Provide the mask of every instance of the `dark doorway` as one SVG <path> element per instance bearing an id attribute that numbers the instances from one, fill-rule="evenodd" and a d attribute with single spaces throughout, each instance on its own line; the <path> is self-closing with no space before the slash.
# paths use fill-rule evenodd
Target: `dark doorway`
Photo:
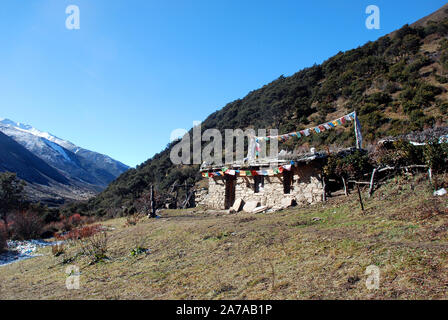
<path id="1" fill-rule="evenodd" d="M 291 186 L 293 179 L 293 175 L 291 171 L 286 171 L 286 169 L 283 173 L 283 180 L 284 194 L 290 194 L 291 190 Z"/>
<path id="2" fill-rule="evenodd" d="M 225 209 L 228 209 L 232 207 L 235 201 L 235 192 L 236 180 L 236 176 L 226 175 L 225 178 L 226 185 L 225 188 Z"/>

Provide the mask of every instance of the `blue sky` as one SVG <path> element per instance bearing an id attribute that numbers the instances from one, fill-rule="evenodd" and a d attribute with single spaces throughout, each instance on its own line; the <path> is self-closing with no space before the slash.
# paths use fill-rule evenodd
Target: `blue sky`
<path id="1" fill-rule="evenodd" d="M 447 2 L 436 0 L 414 1 L 397 0 L 292 1 L 236 0 L 219 1 L 201 0 L 182 1 L 160 0 L 3 0 L 0 12 L 0 116 L 32 125 L 85 148 L 103 153 L 132 166 L 139 164 L 163 149 L 169 141 L 171 131 L 177 128 L 190 129 L 194 120 L 203 120 L 211 113 L 282 75 L 290 75 L 305 67 L 322 62 L 338 52 L 354 48 L 433 12 Z M 381 30 L 367 30 L 365 8 L 372 3 L 381 9 Z M 80 30 L 69 30 L 65 28 L 66 7 L 73 4 L 80 8 Z"/>

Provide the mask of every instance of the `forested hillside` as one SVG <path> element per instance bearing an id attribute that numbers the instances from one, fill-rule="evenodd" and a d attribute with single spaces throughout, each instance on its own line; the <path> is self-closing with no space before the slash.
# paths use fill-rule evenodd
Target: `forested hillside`
<path id="1" fill-rule="evenodd" d="M 448 117 L 448 4 L 434 14 L 412 25 L 407 25 L 391 34 L 352 50 L 340 53 L 321 64 L 310 67 L 288 77 L 283 76 L 259 89 L 251 92 L 244 98 L 231 102 L 222 109 L 211 114 L 202 124 L 202 130 L 216 128 L 222 131 L 227 128 L 278 128 L 280 133 L 287 133 L 322 123 L 356 110 L 359 116 L 365 141 L 372 142 L 383 136 L 397 135 L 430 127 L 444 125 Z M 136 168 L 129 170 L 112 183 L 105 191 L 87 203 L 75 205 L 69 210 L 101 215 L 117 215 L 132 210 L 134 203 L 151 184 L 155 184 L 158 192 L 163 193 L 175 181 L 191 183 L 199 179 L 198 166 L 174 166 L 169 159 L 171 144 L 166 149 Z M 353 130 L 349 127 L 332 130 L 300 140 L 300 144 L 320 148 L 330 145 L 342 146 L 353 145 Z M 281 148 L 292 149 L 299 144 L 299 140 L 291 139 Z"/>

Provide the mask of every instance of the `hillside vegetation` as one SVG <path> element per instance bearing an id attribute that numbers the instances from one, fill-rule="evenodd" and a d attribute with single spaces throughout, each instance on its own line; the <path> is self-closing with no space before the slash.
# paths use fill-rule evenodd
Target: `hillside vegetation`
<path id="1" fill-rule="evenodd" d="M 222 131 L 227 128 L 278 128 L 281 134 L 309 127 L 343 115 L 354 109 L 358 112 L 366 143 L 373 142 L 383 136 L 398 135 L 447 123 L 448 111 L 448 4 L 437 12 L 411 26 L 407 25 L 391 34 L 352 50 L 340 53 L 321 64 L 310 67 L 288 77 L 283 76 L 259 89 L 251 92 L 244 98 L 231 102 L 222 109 L 211 114 L 202 124 L 202 130 L 216 128 Z M 197 166 L 174 166 L 169 159 L 172 143 L 163 151 L 136 168 L 130 170 L 111 183 L 107 189 L 87 203 L 74 205 L 66 210 L 105 216 L 117 216 L 133 210 L 133 204 L 152 183 L 160 194 L 165 192 L 175 181 L 193 183 L 200 179 Z M 284 149 L 293 150 L 298 144 L 320 148 L 331 145 L 345 146 L 354 144 L 354 135 L 351 127 L 328 131 L 299 140 L 292 139 L 280 146 Z"/>
<path id="2" fill-rule="evenodd" d="M 162 212 L 160 219 L 144 219 L 131 226 L 126 218 L 112 219 L 103 223 L 107 228 L 108 245 L 101 262 L 92 263 L 91 256 L 81 253 L 82 249 L 76 240 L 57 254 L 49 248 L 39 249 L 42 256 L 1 267 L 0 278 L 0 299 L 448 299 L 448 224 L 447 197 L 433 197 L 431 187 L 425 174 L 398 176 L 377 190 L 372 198 L 367 198 L 367 192 L 363 192 L 366 210 L 361 212 L 356 193 L 335 198 L 324 204 L 257 215 L 244 213 L 231 215 L 195 209 Z M 65 286 L 67 278 L 66 268 L 72 264 L 80 268 L 80 290 L 67 290 Z M 372 264 L 379 268 L 379 288 L 371 291 L 366 286 L 366 268 Z"/>

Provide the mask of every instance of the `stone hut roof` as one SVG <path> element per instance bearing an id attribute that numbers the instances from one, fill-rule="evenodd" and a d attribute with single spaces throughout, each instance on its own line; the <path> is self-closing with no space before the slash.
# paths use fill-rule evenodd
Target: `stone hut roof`
<path id="1" fill-rule="evenodd" d="M 200 168 L 201 172 L 216 170 L 220 170 L 224 167 L 231 169 L 249 169 L 257 167 L 261 167 L 265 168 L 272 167 L 277 167 L 283 165 L 289 164 L 293 161 L 295 163 L 299 163 L 306 164 L 315 161 L 317 161 L 328 158 L 329 153 L 325 151 L 321 151 L 317 152 L 310 152 L 297 155 L 298 154 L 287 154 L 283 155 L 280 153 L 278 159 L 272 158 L 268 158 L 258 159 L 250 161 L 246 158 L 244 160 L 236 161 L 232 163 L 219 166 L 215 165 L 208 165 L 207 163 L 203 163 Z M 341 149 L 336 152 L 330 153 L 345 154 L 349 154 L 353 152 L 357 148 L 349 148 L 345 149 Z"/>

